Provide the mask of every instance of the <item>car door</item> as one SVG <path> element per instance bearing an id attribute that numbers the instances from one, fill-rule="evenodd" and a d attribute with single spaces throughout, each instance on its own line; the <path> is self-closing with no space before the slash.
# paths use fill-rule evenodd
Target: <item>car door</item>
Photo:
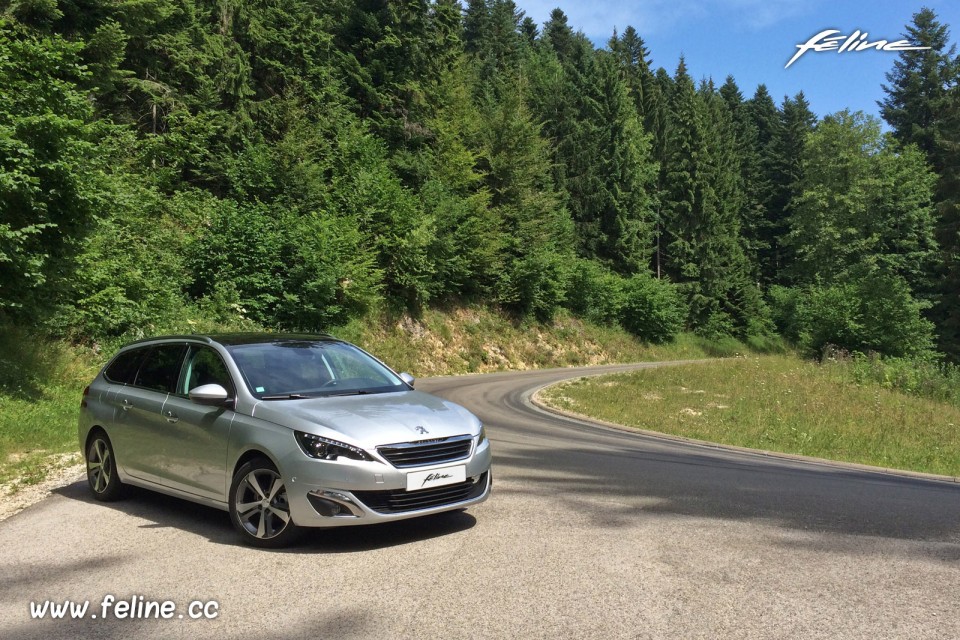
<path id="1" fill-rule="evenodd" d="M 231 398 L 235 397 L 236 387 L 222 359 L 215 349 L 204 345 L 190 345 L 176 392 L 168 397 L 163 408 L 163 416 L 166 422 L 162 446 L 178 453 L 168 459 L 167 478 L 173 487 L 197 495 L 221 501 L 225 501 L 229 482 L 226 470 L 227 449 L 231 425 L 235 415 L 232 406 L 206 406 L 191 401 L 188 396 L 189 390 L 205 384 L 219 384 L 226 389 Z"/>
<path id="2" fill-rule="evenodd" d="M 170 447 L 166 435 L 170 423 L 163 413 L 163 408 L 168 396 L 175 391 L 187 348 L 185 343 L 163 343 L 151 346 L 141 362 L 131 384 L 119 388 L 113 401 L 117 406 L 114 441 L 117 458 L 123 464 L 125 472 L 139 479 L 168 486 L 169 469 L 176 459 L 177 450 Z"/>

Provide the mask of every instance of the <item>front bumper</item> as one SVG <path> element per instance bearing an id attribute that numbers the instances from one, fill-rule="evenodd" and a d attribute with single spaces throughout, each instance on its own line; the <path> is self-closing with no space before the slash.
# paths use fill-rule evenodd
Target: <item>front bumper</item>
<path id="1" fill-rule="evenodd" d="M 296 525 L 310 527 L 331 527 L 370 524 L 400 520 L 465 508 L 482 502 L 489 497 L 492 483 L 490 446 L 487 440 L 467 459 L 443 464 L 405 469 L 398 469 L 384 462 L 341 461 L 329 463 L 306 458 L 290 460 L 287 488 L 291 517 Z M 408 473 L 428 471 L 442 472 L 446 467 L 466 466 L 466 482 L 414 491 L 406 491 Z"/>

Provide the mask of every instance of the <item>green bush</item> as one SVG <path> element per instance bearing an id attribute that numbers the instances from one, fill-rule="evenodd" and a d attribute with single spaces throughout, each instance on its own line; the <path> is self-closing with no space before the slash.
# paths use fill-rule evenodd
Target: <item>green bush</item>
<path id="1" fill-rule="evenodd" d="M 624 299 L 624 279 L 595 261 L 582 259 L 575 262 L 568 285 L 566 306 L 577 315 L 592 322 L 608 326 L 616 324 L 620 320 Z"/>
<path id="2" fill-rule="evenodd" d="M 133 177 L 120 175 L 106 178 L 101 196 L 109 213 L 96 220 L 75 262 L 68 298 L 45 326 L 58 335 L 101 340 L 122 335 L 138 337 L 158 332 L 182 312 L 185 303 L 184 288 L 189 279 L 184 260 L 186 242 L 181 224 L 171 213 L 171 204 L 152 189 L 138 184 Z"/>
<path id="3" fill-rule="evenodd" d="M 523 315 L 531 314 L 538 320 L 543 322 L 550 321 L 565 300 L 568 279 L 570 274 L 566 256 L 553 252 L 546 248 L 539 248 L 530 253 L 513 261 L 501 277 L 498 287 L 499 301 L 506 307 Z"/>
<path id="4" fill-rule="evenodd" d="M 960 367 L 927 358 L 901 358 L 881 357 L 876 354 L 867 355 L 857 354 L 847 362 L 842 362 L 837 365 L 858 384 L 879 384 L 883 387 L 960 406 Z"/>
<path id="5" fill-rule="evenodd" d="M 637 274 L 625 282 L 620 322 L 625 329 L 644 340 L 653 343 L 661 343 L 670 341 L 683 329 L 686 310 L 676 286 L 667 281 L 655 279 L 645 274 Z"/>
<path id="6" fill-rule="evenodd" d="M 799 292 L 777 291 L 774 306 L 779 325 L 789 338 L 794 330 L 798 345 L 811 354 L 821 354 L 826 347 L 835 347 L 851 352 L 874 352 L 889 356 L 920 356 L 931 352 L 933 341 L 933 325 L 921 316 L 925 304 L 913 298 L 903 278 L 876 270 L 862 270 L 843 282 L 812 285 Z"/>
<path id="7" fill-rule="evenodd" d="M 795 344 L 799 342 L 801 329 L 800 324 L 799 307 L 803 299 L 803 289 L 773 285 L 767 292 L 771 317 L 778 332 L 785 338 Z"/>
<path id="8" fill-rule="evenodd" d="M 194 278 L 191 294 L 203 304 L 221 309 L 232 308 L 241 316 L 262 325 L 297 330 L 320 330 L 343 323 L 374 305 L 379 298 L 380 278 L 372 251 L 363 246 L 363 236 L 353 221 L 319 214 L 302 216 L 275 211 L 264 205 L 239 206 L 223 200 L 209 214 L 208 225 L 196 238 L 188 254 Z"/>

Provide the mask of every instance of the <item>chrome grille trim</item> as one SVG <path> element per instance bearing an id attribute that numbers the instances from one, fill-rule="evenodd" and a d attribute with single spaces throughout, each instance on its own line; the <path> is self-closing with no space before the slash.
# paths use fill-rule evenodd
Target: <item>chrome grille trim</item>
<path id="1" fill-rule="evenodd" d="M 469 457 L 472 451 L 474 436 L 468 435 L 462 435 L 446 438 L 379 446 L 376 451 L 396 468 L 409 468 L 426 466 L 463 460 Z"/>

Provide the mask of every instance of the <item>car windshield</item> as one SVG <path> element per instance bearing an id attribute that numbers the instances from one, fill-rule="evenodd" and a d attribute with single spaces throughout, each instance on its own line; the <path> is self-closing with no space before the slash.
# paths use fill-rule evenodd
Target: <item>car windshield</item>
<path id="1" fill-rule="evenodd" d="M 271 343 L 233 345 L 228 348 L 251 391 L 257 397 L 264 400 L 281 400 L 311 397 L 395 392 L 408 388 L 401 379 L 373 358 L 354 346 L 345 343 L 330 341 L 279 341 Z"/>

